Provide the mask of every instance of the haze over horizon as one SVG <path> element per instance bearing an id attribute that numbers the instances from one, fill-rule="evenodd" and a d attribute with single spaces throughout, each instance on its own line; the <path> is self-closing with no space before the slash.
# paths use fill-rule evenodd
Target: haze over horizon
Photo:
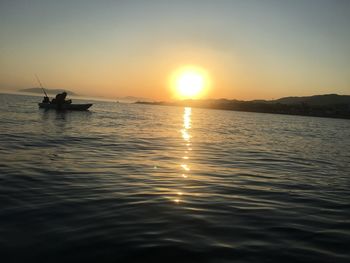
<path id="1" fill-rule="evenodd" d="M 45 87 L 66 89 L 88 96 L 101 96 L 109 98 L 128 96 L 145 97 L 157 100 L 169 100 L 176 97 L 172 88 L 171 79 L 174 72 L 189 65 L 198 68 L 205 73 L 204 81 L 207 89 L 201 98 L 230 98 L 246 100 L 278 98 L 288 96 L 304 96 L 329 93 L 350 94 L 350 1 L 341 0 L 279 1 L 270 0 L 226 1 L 144 1 L 15 1 L 0 1 L 0 91 L 37 87 L 34 75 L 38 73 Z M 190 76 L 190 82 L 196 81 L 196 76 Z"/>

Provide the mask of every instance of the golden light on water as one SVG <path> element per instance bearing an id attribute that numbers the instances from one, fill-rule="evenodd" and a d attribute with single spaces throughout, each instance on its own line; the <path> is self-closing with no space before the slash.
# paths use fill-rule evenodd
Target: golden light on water
<path id="1" fill-rule="evenodd" d="M 190 136 L 188 132 L 184 130 L 182 131 L 180 132 L 182 132 L 182 136 L 185 141 L 189 141 L 190 140 Z"/>
<path id="2" fill-rule="evenodd" d="M 190 171 L 190 169 L 187 164 L 181 164 L 181 167 L 186 171 Z"/>
<path id="3" fill-rule="evenodd" d="M 190 129 L 191 127 L 191 108 L 189 107 L 185 107 L 184 114 L 183 119 L 184 117 L 184 125 L 183 125 L 186 130 Z"/>
<path id="4" fill-rule="evenodd" d="M 184 156 L 182 156 L 183 161 L 180 165 L 182 169 L 181 174 L 181 175 L 183 179 L 187 179 L 189 174 L 191 170 L 188 163 L 189 158 L 190 160 L 189 153 L 192 149 L 189 147 L 191 144 L 191 137 L 190 133 L 191 125 L 191 118 L 192 110 L 189 106 L 184 108 L 183 121 L 183 126 L 181 130 L 181 134 L 184 141 L 183 145 L 186 147 L 184 152 L 185 152 Z M 183 200 L 179 197 L 183 196 L 183 192 L 178 190 L 176 198 L 173 201 L 178 204 Z"/>
<path id="5" fill-rule="evenodd" d="M 186 66 L 179 69 L 172 74 L 171 80 L 171 84 L 175 97 L 182 99 L 197 99 L 203 97 L 207 91 L 209 84 L 209 78 L 207 72 L 203 69 L 199 67 L 193 66 Z"/>

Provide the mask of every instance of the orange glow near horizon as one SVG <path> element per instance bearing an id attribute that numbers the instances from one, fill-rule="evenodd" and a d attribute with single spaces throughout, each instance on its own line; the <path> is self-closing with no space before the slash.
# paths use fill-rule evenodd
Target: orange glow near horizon
<path id="1" fill-rule="evenodd" d="M 209 80 L 208 73 L 203 69 L 196 66 L 184 66 L 175 71 L 171 76 L 171 84 L 172 92 L 176 98 L 181 99 L 197 99 L 201 98 L 206 94 L 209 87 Z"/>

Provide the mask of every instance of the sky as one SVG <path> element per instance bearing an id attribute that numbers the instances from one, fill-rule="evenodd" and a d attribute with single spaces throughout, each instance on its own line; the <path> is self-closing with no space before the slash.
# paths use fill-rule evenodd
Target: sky
<path id="1" fill-rule="evenodd" d="M 170 100 L 176 97 L 171 86 L 171 77 L 174 72 L 189 65 L 205 71 L 208 77 L 205 98 L 254 99 L 274 99 L 286 96 L 301 96 L 333 93 L 350 95 L 350 1 L 344 0 L 172 0 L 83 1 L 73 0 L 53 1 L 49 0 L 37 1 L 0 0 L 0 91 L 36 87 L 37 83 L 34 76 L 38 74 L 45 87 L 67 89 L 86 96 L 101 96 L 109 98 L 128 96 L 146 97 L 158 100 Z"/>

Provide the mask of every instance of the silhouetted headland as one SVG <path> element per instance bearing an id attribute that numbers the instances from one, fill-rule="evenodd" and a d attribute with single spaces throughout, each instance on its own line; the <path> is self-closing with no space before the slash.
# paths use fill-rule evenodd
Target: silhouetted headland
<path id="1" fill-rule="evenodd" d="M 191 100 L 184 100 L 172 102 L 147 102 L 141 101 L 135 102 L 141 104 L 161 105 L 174 106 L 183 106 L 203 108 L 239 111 L 256 112 L 294 115 L 313 116 L 322 117 L 343 118 L 350 119 L 350 95 L 324 94 L 326 95 L 320 95 L 300 97 L 286 97 L 275 100 L 260 100 L 246 101 L 223 99 Z"/>
<path id="2" fill-rule="evenodd" d="M 45 91 L 49 94 L 56 94 L 61 93 L 65 91 L 68 95 L 74 96 L 78 96 L 79 95 L 74 92 L 69 90 L 59 89 L 49 89 L 45 88 Z M 19 92 L 36 93 L 42 94 L 43 92 L 42 88 L 25 88 L 27 89 L 22 89 L 18 90 Z"/>

